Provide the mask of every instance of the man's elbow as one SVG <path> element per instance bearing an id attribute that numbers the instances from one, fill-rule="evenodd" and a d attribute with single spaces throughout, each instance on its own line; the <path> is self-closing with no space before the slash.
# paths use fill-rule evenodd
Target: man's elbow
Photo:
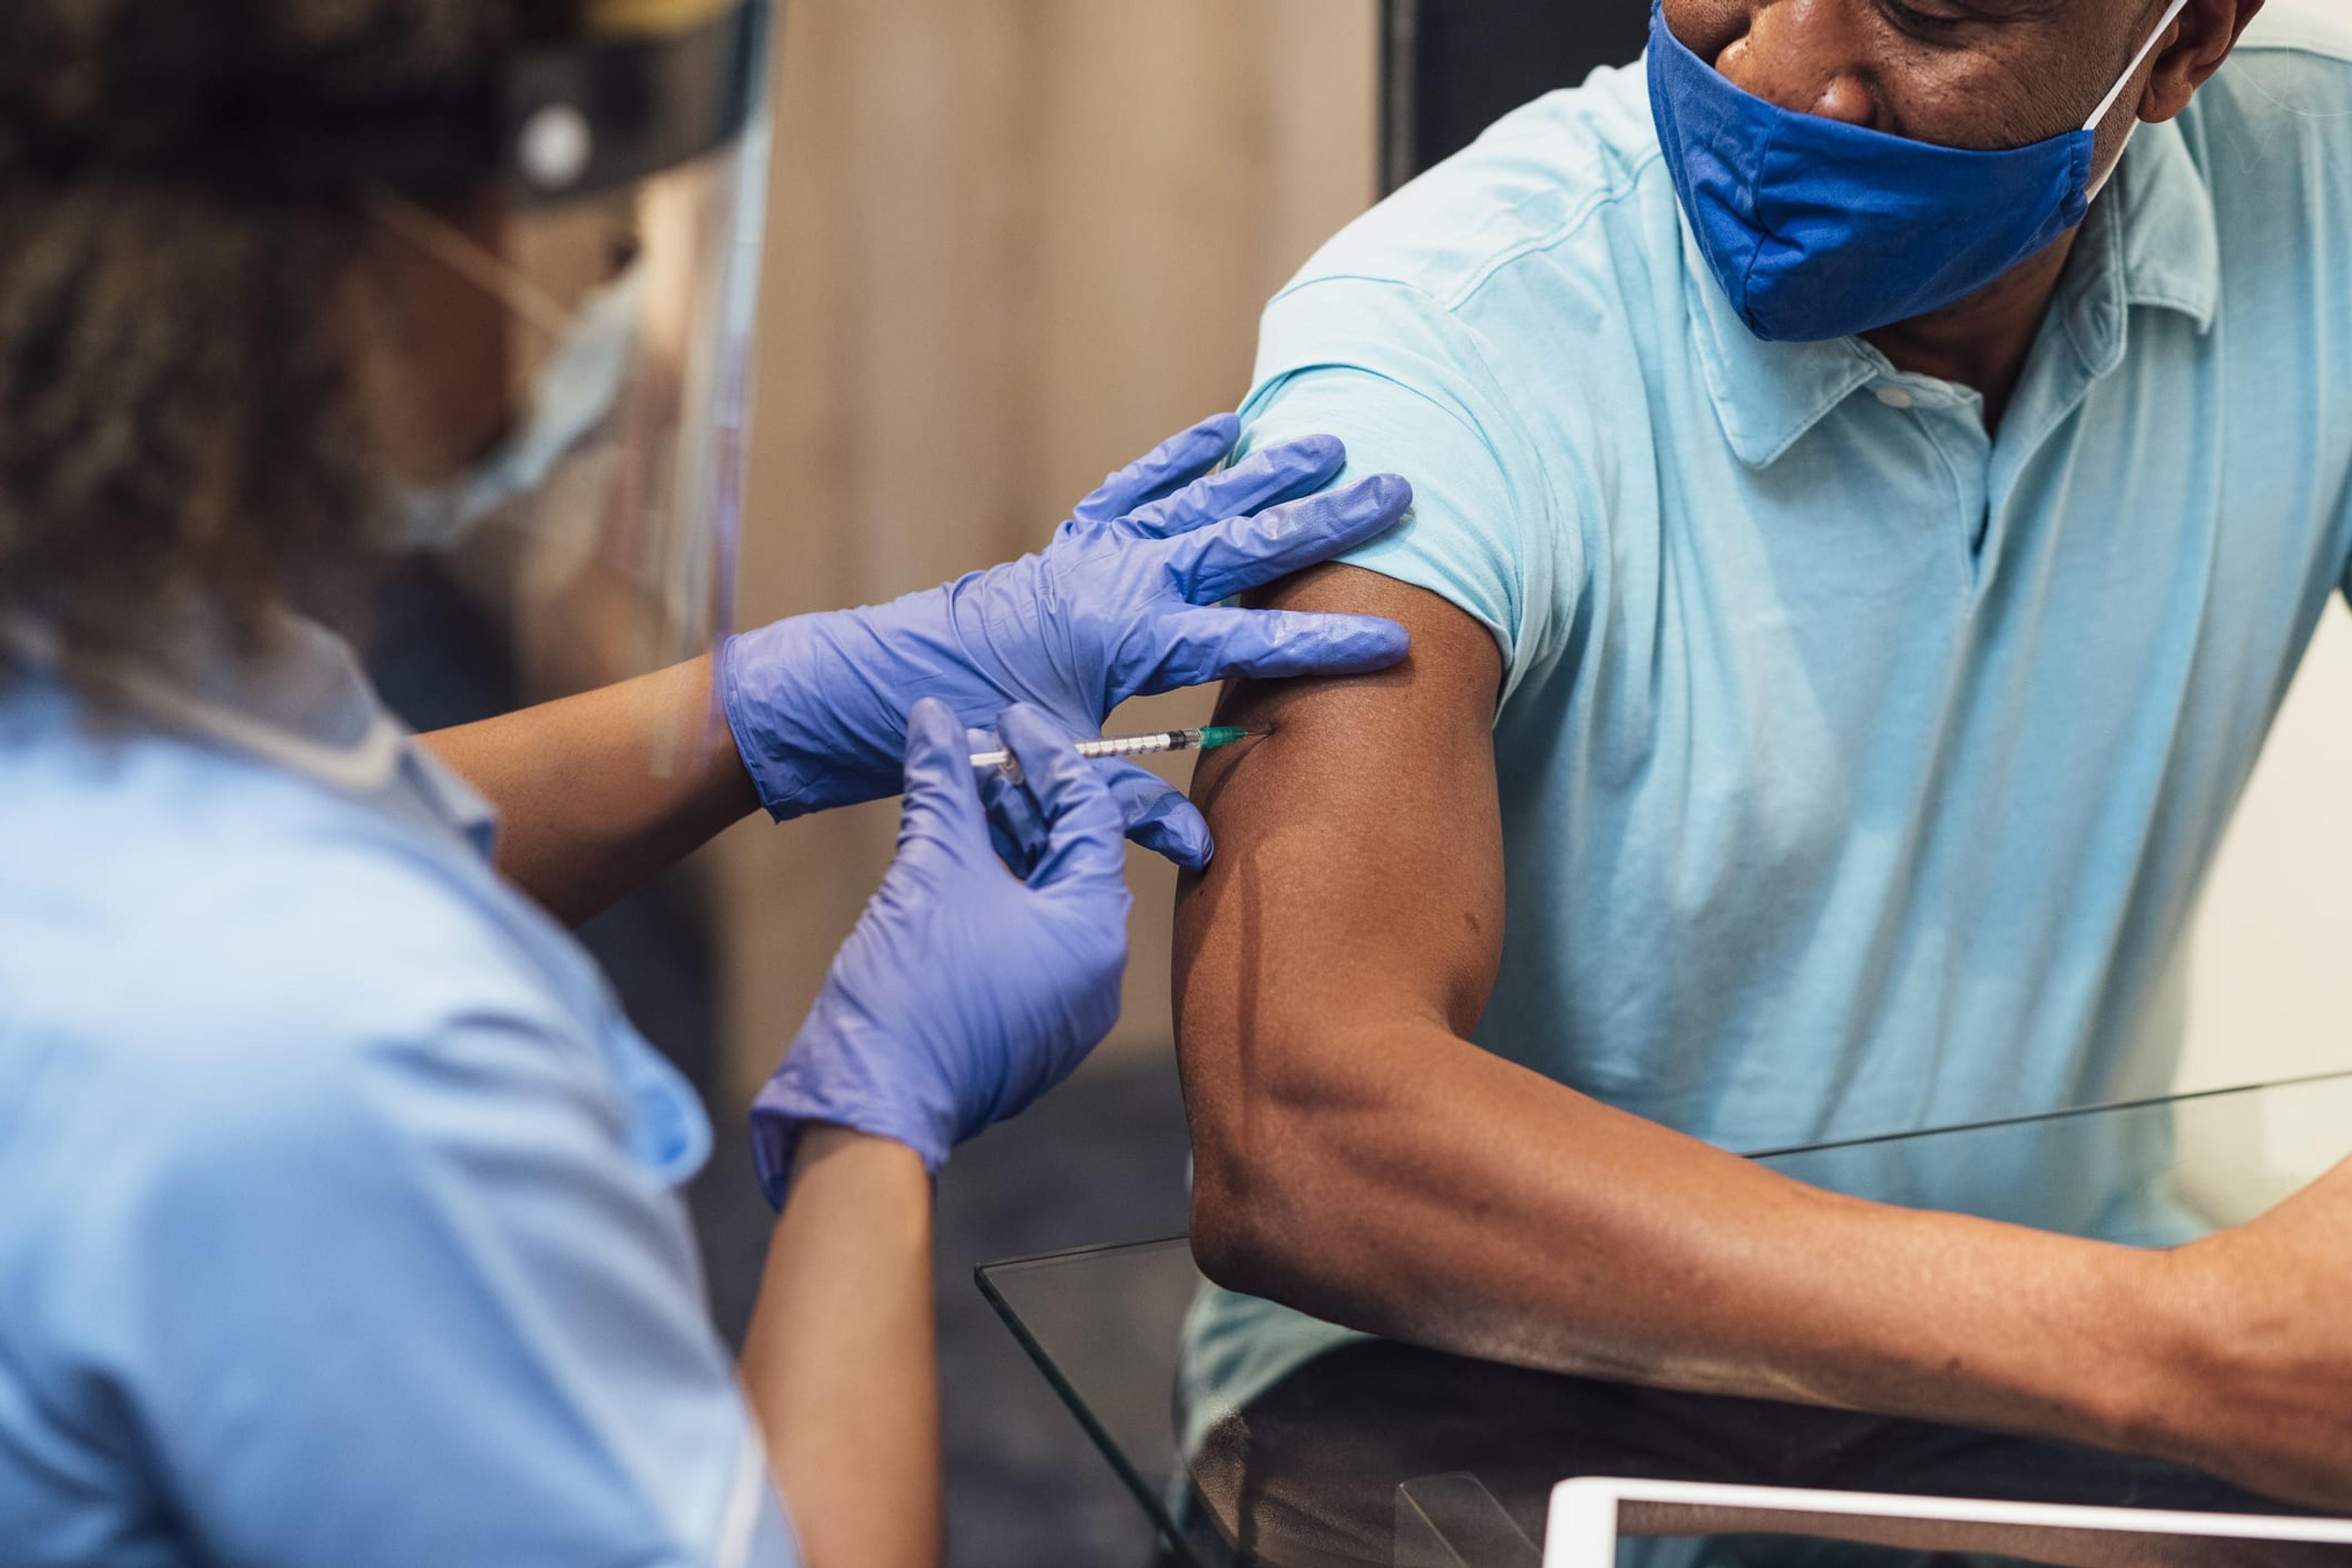
<path id="1" fill-rule="evenodd" d="M 1222 1287 L 1250 1294 L 1285 1298 L 1312 1285 L 1328 1263 L 1324 1249 L 1349 1232 L 1348 1209 L 1365 1195 L 1361 1175 L 1348 1169 L 1344 1145 L 1331 1136 L 1351 1113 L 1317 1086 L 1294 1080 L 1276 1087 L 1256 1084 L 1214 1111 L 1193 1116 L 1193 1176 L 1191 1198 L 1191 1238 L 1195 1259 L 1204 1275 Z"/>
<path id="2" fill-rule="evenodd" d="M 1279 1216 L 1287 1205 L 1280 1203 L 1267 1173 L 1250 1155 L 1231 1151 L 1207 1159 L 1196 1151 L 1190 1208 L 1191 1246 L 1196 1264 L 1209 1280 L 1228 1289 L 1256 1296 L 1276 1293 L 1278 1262 L 1286 1258 L 1297 1268 L 1296 1238 Z"/>

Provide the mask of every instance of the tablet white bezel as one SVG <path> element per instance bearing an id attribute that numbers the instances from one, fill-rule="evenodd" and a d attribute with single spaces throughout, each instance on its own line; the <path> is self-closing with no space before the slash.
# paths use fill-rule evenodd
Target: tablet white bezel
<path id="1" fill-rule="evenodd" d="M 1932 1497 L 1614 1478 L 1586 1478 L 1563 1480 L 1551 1491 L 1543 1568 L 1614 1568 L 1618 1542 L 1617 1509 L 1621 1500 L 1796 1512 L 2234 1539 L 2352 1545 L 2352 1521 L 1994 1501 Z"/>

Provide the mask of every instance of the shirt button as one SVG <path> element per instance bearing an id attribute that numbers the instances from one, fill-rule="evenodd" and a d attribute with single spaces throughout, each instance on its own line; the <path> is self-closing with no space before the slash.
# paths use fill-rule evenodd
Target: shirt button
<path id="1" fill-rule="evenodd" d="M 1881 384 L 1875 388 L 1875 395 L 1883 405 L 1895 409 L 1906 409 L 1912 407 L 1915 400 L 1912 394 L 1901 386 L 1891 384 Z"/>

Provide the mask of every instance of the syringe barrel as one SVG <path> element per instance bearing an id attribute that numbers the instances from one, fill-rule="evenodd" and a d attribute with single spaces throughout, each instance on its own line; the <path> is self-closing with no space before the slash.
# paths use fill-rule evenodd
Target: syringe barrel
<path id="1" fill-rule="evenodd" d="M 1092 758 L 1108 758 L 1180 752 L 1195 748 L 1200 742 L 1201 731 L 1197 730 L 1174 731 L 1079 742 L 1076 748 L 1081 754 Z"/>
<path id="2" fill-rule="evenodd" d="M 1202 745 L 1205 731 L 1200 729 L 1184 729 L 1142 734 L 1080 741 L 1075 743 L 1075 750 L 1085 758 L 1100 759 L 1176 752 L 1198 749 Z M 997 768 L 1014 780 L 1020 776 L 1017 763 L 1008 750 L 1000 749 L 971 755 L 974 768 Z"/>

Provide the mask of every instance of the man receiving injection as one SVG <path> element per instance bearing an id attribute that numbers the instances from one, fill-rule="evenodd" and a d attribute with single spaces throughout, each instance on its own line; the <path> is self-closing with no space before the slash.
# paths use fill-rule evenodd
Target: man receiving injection
<path id="1" fill-rule="evenodd" d="M 2286 1499 L 2352 1508 L 2352 1168 L 2242 1228 L 2151 1252 L 2052 1234 L 2103 1193 L 2051 1172 L 1963 1172 L 1897 1208 L 1807 1187 L 1726 1152 L 1898 1132 L 2161 1093 L 2180 1043 L 2167 989 L 2205 872 L 2316 622 L 2352 570 L 2352 28 L 2340 1 L 2096 0 L 1663 0 L 1645 62 L 1521 109 L 1338 237 L 1266 310 L 1248 439 L 1334 430 L 1356 464 L 1406 473 L 1416 510 L 1395 533 L 1273 595 L 1281 607 L 1386 614 L 1412 628 L 1411 659 L 1367 679 L 1240 686 L 1218 720 L 1277 732 L 1204 762 L 1195 783 L 1222 849 L 1180 901 L 1176 1006 L 1195 1160 L 1192 1247 L 1213 1279 L 1351 1328 L 1532 1365 L 2011 1428 L 2187 1461 Z M 1969 1182 L 2032 1198 L 2038 1231 L 1962 1215 Z M 1208 1304 L 1195 1334 L 1266 1350 L 1244 1301 Z"/>

